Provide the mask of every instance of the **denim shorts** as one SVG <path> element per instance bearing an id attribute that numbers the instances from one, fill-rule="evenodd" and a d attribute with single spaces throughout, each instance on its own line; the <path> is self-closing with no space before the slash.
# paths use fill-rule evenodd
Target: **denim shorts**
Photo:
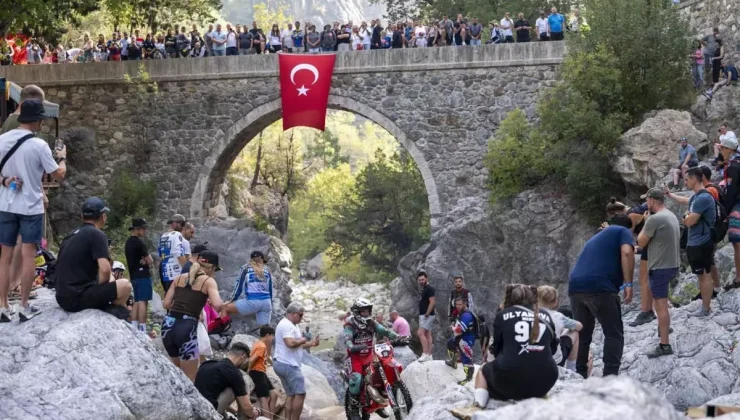
<path id="1" fill-rule="evenodd" d="M 272 310 L 271 300 L 268 299 L 256 300 L 239 299 L 234 303 L 238 311 L 242 315 L 256 315 L 256 321 L 258 325 L 266 325 L 270 323 Z"/>
<path id="2" fill-rule="evenodd" d="M 152 300 L 153 290 L 153 282 L 151 276 L 146 278 L 135 278 L 131 280 L 133 288 L 134 300 L 135 302 L 148 301 Z"/>
<path id="3" fill-rule="evenodd" d="M 21 234 L 22 243 L 36 244 L 41 243 L 43 226 L 43 214 L 33 215 L 23 215 L 14 213 L 0 212 L 0 244 L 12 247 L 17 246 L 17 235 Z"/>
<path id="4" fill-rule="evenodd" d="M 273 366 L 274 370 L 281 382 L 288 397 L 306 394 L 305 380 L 300 367 L 295 366 L 275 360 Z"/>

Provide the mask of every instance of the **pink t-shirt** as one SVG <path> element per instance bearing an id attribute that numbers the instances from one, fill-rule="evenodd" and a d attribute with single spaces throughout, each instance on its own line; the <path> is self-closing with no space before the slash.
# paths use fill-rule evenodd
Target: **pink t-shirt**
<path id="1" fill-rule="evenodd" d="M 392 328 L 395 333 L 401 336 L 409 336 L 411 335 L 409 323 L 402 317 L 399 316 L 392 324 Z"/>
<path id="2" fill-rule="evenodd" d="M 704 59 L 703 54 L 701 49 L 697 49 L 699 50 L 696 50 L 694 56 L 696 65 L 703 65 L 704 63 Z"/>

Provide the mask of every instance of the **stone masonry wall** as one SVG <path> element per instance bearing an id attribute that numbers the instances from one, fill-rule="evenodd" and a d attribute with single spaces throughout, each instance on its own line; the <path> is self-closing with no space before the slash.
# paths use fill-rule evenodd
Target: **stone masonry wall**
<path id="1" fill-rule="evenodd" d="M 149 61 L 143 64 L 158 86 L 158 93 L 140 93 L 138 85 L 124 83 L 122 74 L 136 74 L 136 63 L 101 63 L 84 65 L 28 66 L 0 69 L 0 75 L 22 84 L 34 82 L 43 86 L 49 100 L 61 104 L 60 132 L 68 137 L 70 170 L 49 215 L 59 231 L 76 224 L 79 207 L 86 196 L 106 194 L 114 178 L 125 169 L 156 181 L 158 189 L 158 212 L 161 217 L 177 212 L 196 217 L 206 216 L 215 202 L 225 175 L 234 158 L 255 134 L 280 117 L 277 60 L 274 55 L 259 57 L 219 57 L 196 60 Z M 508 111 L 521 107 L 531 118 L 539 92 L 553 84 L 563 51 L 562 43 L 493 46 L 338 54 L 329 106 L 359 113 L 383 126 L 411 152 L 423 175 L 429 196 L 433 227 L 437 229 L 447 210 L 462 198 L 485 195 L 483 158 L 488 140 Z"/>
<path id="2" fill-rule="evenodd" d="M 729 61 L 737 64 L 740 57 L 740 0 L 685 0 L 680 3 L 681 10 L 689 17 L 691 26 L 699 37 L 713 33 L 711 28 L 718 27 L 721 34 Z"/>

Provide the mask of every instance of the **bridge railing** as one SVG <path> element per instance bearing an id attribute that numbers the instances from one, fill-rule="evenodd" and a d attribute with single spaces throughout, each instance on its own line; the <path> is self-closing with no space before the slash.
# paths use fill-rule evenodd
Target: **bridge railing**
<path id="1" fill-rule="evenodd" d="M 124 82 L 126 75 L 136 77 L 141 63 L 152 80 L 161 81 L 206 80 L 251 77 L 274 77 L 278 75 L 277 54 L 136 61 L 71 64 L 50 64 L 0 67 L 0 76 L 22 85 L 32 83 L 43 85 L 73 85 Z M 348 74 L 471 68 L 481 68 L 557 64 L 561 62 L 566 50 L 564 42 L 532 42 L 508 44 L 433 48 L 419 48 L 391 50 L 375 50 L 363 52 L 338 52 L 334 74 Z"/>

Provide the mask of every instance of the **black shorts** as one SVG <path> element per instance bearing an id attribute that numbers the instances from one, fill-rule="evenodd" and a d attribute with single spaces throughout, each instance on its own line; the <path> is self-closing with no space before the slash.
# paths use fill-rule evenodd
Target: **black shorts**
<path id="1" fill-rule="evenodd" d="M 89 287 L 80 294 L 75 296 L 61 296 L 57 294 L 56 299 L 61 308 L 69 312 L 77 312 L 88 309 L 98 309 L 102 310 L 109 306 L 117 297 L 117 290 L 115 281 L 110 283 L 98 284 Z"/>
<path id="2" fill-rule="evenodd" d="M 550 38 L 552 41 L 556 41 L 563 40 L 564 38 L 564 33 L 562 32 L 551 32 L 550 34 Z"/>
<path id="3" fill-rule="evenodd" d="M 529 366 L 516 371 L 504 371 L 497 367 L 496 361 L 485 363 L 481 369 L 482 374 L 486 381 L 490 398 L 504 401 L 513 400 L 522 400 L 532 398 L 544 398 L 557 381 L 559 374 L 558 368 L 550 357 L 550 363 L 542 366 Z"/>
<path id="4" fill-rule="evenodd" d="M 265 373 L 260 371 L 252 370 L 248 372 L 248 373 L 253 382 L 255 386 L 254 391 L 258 398 L 270 398 L 270 393 L 274 388 L 271 382 Z"/>
<path id="5" fill-rule="evenodd" d="M 199 351 L 197 337 L 197 331 L 198 319 L 187 315 L 174 315 L 171 313 L 164 317 L 161 332 L 162 342 L 169 357 L 174 358 L 178 358 L 183 361 L 197 360 L 199 357 Z"/>
<path id="6" fill-rule="evenodd" d="M 558 366 L 564 366 L 567 359 L 571 353 L 573 349 L 573 343 L 571 337 L 567 336 L 568 335 L 564 335 L 560 337 L 560 346 L 562 355 L 562 359 Z"/>
<path id="7" fill-rule="evenodd" d="M 687 246 L 686 249 L 687 258 L 693 274 L 699 275 L 711 272 L 711 268 L 714 264 L 714 255 L 715 245 L 711 240 L 706 243 L 698 246 Z"/>

